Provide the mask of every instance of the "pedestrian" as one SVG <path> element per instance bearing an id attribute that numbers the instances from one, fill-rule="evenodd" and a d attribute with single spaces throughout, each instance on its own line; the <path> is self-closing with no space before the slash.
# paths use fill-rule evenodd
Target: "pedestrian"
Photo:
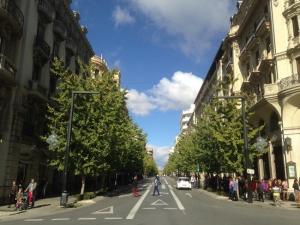
<path id="1" fill-rule="evenodd" d="M 157 191 L 158 195 L 159 196 L 160 196 L 159 187 L 160 183 L 161 185 L 159 177 L 157 174 L 154 180 L 154 186 L 153 197 Z"/>
<path id="2" fill-rule="evenodd" d="M 36 193 L 37 184 L 33 178 L 32 177 L 31 181 L 25 191 L 26 193 L 28 190 L 28 199 L 29 205 L 31 208 L 34 207 L 35 195 L 36 194 L 35 191 Z"/>
<path id="3" fill-rule="evenodd" d="M 195 185 L 195 177 L 196 176 L 192 175 L 191 180 L 191 185 L 194 189 Z"/>
<path id="4" fill-rule="evenodd" d="M 132 189 L 133 196 L 136 197 L 140 196 L 138 189 L 138 180 L 137 176 L 134 176 L 132 186 L 133 186 Z"/>
<path id="5" fill-rule="evenodd" d="M 237 201 L 239 200 L 238 196 L 239 194 L 238 192 L 239 188 L 238 183 L 238 179 L 236 178 L 234 178 L 233 185 L 232 199 L 233 201 Z"/>
<path id="6" fill-rule="evenodd" d="M 233 198 L 233 194 L 234 182 L 232 178 L 230 176 L 229 180 L 229 184 L 228 188 L 229 192 L 229 199 L 232 200 Z"/>
<path id="7" fill-rule="evenodd" d="M 23 189 L 21 185 L 19 185 L 18 192 L 17 191 L 15 199 L 16 203 L 15 205 L 16 209 L 17 210 L 21 210 L 23 206 Z"/>
<path id="8" fill-rule="evenodd" d="M 14 179 L 12 182 L 12 185 L 10 189 L 9 196 L 9 203 L 8 208 L 12 207 L 11 206 L 11 204 L 15 205 L 16 201 L 15 202 L 17 191 L 17 187 L 16 182 Z"/>
<path id="9" fill-rule="evenodd" d="M 263 191 L 264 189 L 263 180 L 259 181 L 258 182 L 256 188 L 258 197 L 258 201 L 260 201 L 264 202 L 264 191 Z"/>
<path id="10" fill-rule="evenodd" d="M 288 200 L 288 183 L 286 179 L 282 181 L 282 200 L 284 201 Z"/>
<path id="11" fill-rule="evenodd" d="M 294 179 L 293 187 L 294 191 L 299 191 L 299 184 L 297 179 L 298 178 Z"/>

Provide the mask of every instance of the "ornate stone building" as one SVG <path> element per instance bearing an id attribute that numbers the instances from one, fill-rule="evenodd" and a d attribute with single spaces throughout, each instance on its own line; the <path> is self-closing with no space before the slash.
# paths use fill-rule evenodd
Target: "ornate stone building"
<path id="1" fill-rule="evenodd" d="M 231 95 L 243 92 L 252 97 L 251 109 L 254 113 L 250 122 L 257 127 L 264 124 L 264 128 L 260 135 L 269 141 L 268 150 L 255 164 L 256 174 L 261 178 L 289 178 L 290 185 L 295 177 L 300 176 L 300 77 L 300 35 L 299 30 L 300 0 L 246 0 L 237 2 L 237 12 L 232 16 L 230 29 L 222 45 L 222 55 L 217 62 L 219 66 L 209 72 L 196 100 L 196 113 L 205 98 L 210 96 L 208 87 L 212 74 L 217 73 L 222 74 L 219 79 L 230 75 L 237 80 L 230 89 L 230 93 L 221 93 Z"/>
<path id="2" fill-rule="evenodd" d="M 0 199 L 7 196 L 8 187 L 15 178 L 20 183 L 27 184 L 28 180 L 33 177 L 40 182 L 45 178 L 48 183 L 48 188 L 51 192 L 51 183 L 60 175 L 47 168 L 47 152 L 39 137 L 45 133 L 45 113 L 47 101 L 56 88 L 56 78 L 50 73 L 50 64 L 54 57 L 58 57 L 64 61 L 66 67 L 75 72 L 79 67 L 76 58 L 80 59 L 84 63 L 88 63 L 94 53 L 86 37 L 87 29 L 79 24 L 80 15 L 70 9 L 71 0 L 0 0 L 0 7 L 0 130 Z"/>

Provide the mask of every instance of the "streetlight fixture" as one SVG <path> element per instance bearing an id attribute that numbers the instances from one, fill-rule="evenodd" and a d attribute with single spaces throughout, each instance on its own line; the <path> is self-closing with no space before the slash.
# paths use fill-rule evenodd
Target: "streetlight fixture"
<path id="1" fill-rule="evenodd" d="M 92 94 L 92 95 L 96 94 L 100 94 L 100 92 L 90 91 L 72 91 L 71 100 L 71 104 L 69 116 L 67 131 L 67 141 L 65 151 L 64 164 L 64 168 L 62 186 L 62 192 L 60 201 L 60 205 L 66 207 L 68 200 L 67 181 L 67 177 L 69 156 L 71 139 L 72 127 L 73 116 L 74 106 L 74 101 L 75 95 L 85 95 Z M 55 147 L 58 143 L 57 136 L 54 132 L 47 138 L 46 142 L 51 146 L 49 147 Z"/>
<path id="2" fill-rule="evenodd" d="M 248 188 L 247 192 L 248 196 L 248 203 L 252 203 L 253 202 L 252 195 L 252 191 L 249 184 L 250 184 L 250 180 L 252 173 L 253 175 L 253 171 L 250 167 L 250 163 L 248 145 L 248 139 L 246 123 L 245 104 L 245 97 L 243 96 L 217 96 L 216 99 L 237 99 L 241 101 L 242 107 L 242 111 L 243 129 L 244 149 L 245 165 L 246 172 L 247 174 Z"/>

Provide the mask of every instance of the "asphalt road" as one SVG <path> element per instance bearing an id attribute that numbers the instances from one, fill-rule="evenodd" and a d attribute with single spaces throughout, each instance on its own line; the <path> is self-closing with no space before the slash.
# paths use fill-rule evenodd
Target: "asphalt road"
<path id="1" fill-rule="evenodd" d="M 0 224 L 13 225 L 29 224 L 44 225 L 52 224 L 65 225 L 93 224 L 116 225 L 120 224 L 125 225 L 151 225 L 155 224 L 164 225 L 258 225 L 300 225 L 300 215 L 299 210 L 288 210 L 280 208 L 270 207 L 262 207 L 241 202 L 233 202 L 225 200 L 219 200 L 202 193 L 198 190 L 186 191 L 188 190 L 176 190 L 174 186 L 175 182 L 169 178 L 162 178 L 162 184 L 160 188 L 161 196 L 152 196 L 153 186 L 151 183 L 145 184 L 140 197 L 134 197 L 128 195 L 106 198 L 90 206 L 76 209 L 65 213 L 61 213 L 43 217 L 37 217 L 11 221 L 2 221 Z"/>

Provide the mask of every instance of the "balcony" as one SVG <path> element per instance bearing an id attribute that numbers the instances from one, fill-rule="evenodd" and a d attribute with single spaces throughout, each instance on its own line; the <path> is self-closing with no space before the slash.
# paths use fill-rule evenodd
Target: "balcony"
<path id="1" fill-rule="evenodd" d="M 50 56 L 50 47 L 47 42 L 40 37 L 36 36 L 36 38 L 34 48 L 34 60 L 37 64 L 42 66 L 43 65 L 49 60 Z"/>
<path id="2" fill-rule="evenodd" d="M 257 66 L 258 71 L 262 72 L 263 71 L 267 69 L 272 65 L 273 61 L 273 56 L 271 52 L 266 52 L 265 50 L 261 59 L 260 59 L 258 67 Z"/>
<path id="3" fill-rule="evenodd" d="M 5 55 L 1 54 L 0 55 L 0 80 L 5 81 L 9 83 L 14 83 L 15 80 L 16 70 L 15 66 Z"/>
<path id="4" fill-rule="evenodd" d="M 77 46 L 73 39 L 71 38 L 67 38 L 66 43 L 66 48 L 72 51 L 74 53 L 72 54 L 76 54 L 77 50 Z"/>
<path id="5" fill-rule="evenodd" d="M 63 22 L 59 20 L 55 20 L 54 23 L 53 28 L 53 32 L 60 36 L 62 40 L 63 38 L 63 41 L 66 37 L 66 30 L 65 26 Z"/>
<path id="6" fill-rule="evenodd" d="M 296 90 L 300 89 L 300 75 L 297 74 L 281 79 L 279 83 L 279 91 L 282 92 L 288 91 L 294 89 L 292 90 L 298 89 Z"/>
<path id="7" fill-rule="evenodd" d="M 12 34 L 19 38 L 22 36 L 23 30 L 24 20 L 24 16 L 22 12 L 13 0 L 0 0 L 0 20 L 1 22 L 0 29 L 5 29 L 6 26 L 10 28 L 8 29 L 11 30 Z M 7 30 L 3 31 L 6 32 L 6 31 Z"/>
<path id="8" fill-rule="evenodd" d="M 249 73 L 248 80 L 249 82 L 253 82 L 253 81 L 257 80 L 258 76 L 260 75 L 260 71 L 256 68 L 252 68 L 254 69 Z"/>
<path id="9" fill-rule="evenodd" d="M 267 16 L 263 16 L 258 25 L 255 32 L 256 32 L 256 36 L 263 36 L 265 34 L 270 32 L 271 28 L 271 24 L 269 18 Z"/>
<path id="10" fill-rule="evenodd" d="M 45 0 L 38 0 L 38 11 L 45 17 L 48 22 L 49 22 L 53 21 L 54 13 L 54 9 L 50 2 L 51 1 Z"/>

